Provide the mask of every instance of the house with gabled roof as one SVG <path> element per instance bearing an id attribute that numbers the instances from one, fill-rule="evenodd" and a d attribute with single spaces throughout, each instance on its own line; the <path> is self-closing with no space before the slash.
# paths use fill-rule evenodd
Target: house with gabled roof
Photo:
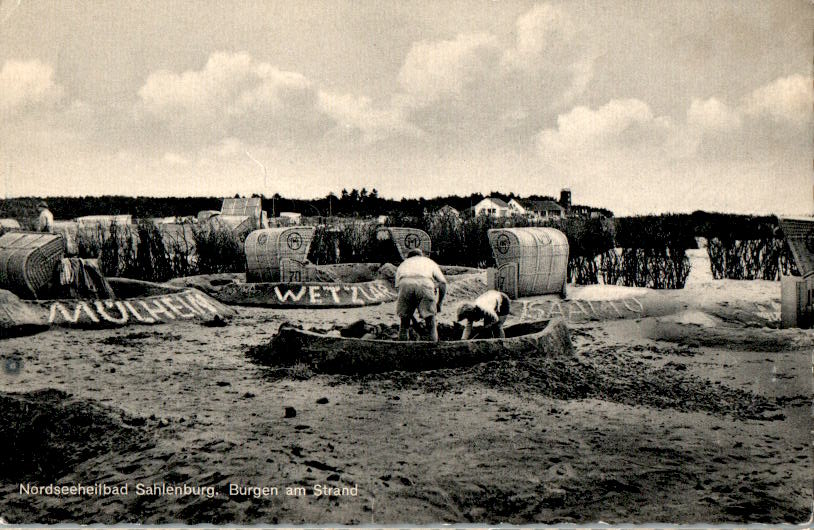
<path id="1" fill-rule="evenodd" d="M 486 215 L 493 217 L 508 217 L 510 213 L 509 205 L 501 199 L 494 197 L 489 197 L 483 199 L 474 206 L 474 212 L 475 216 Z"/>
<path id="2" fill-rule="evenodd" d="M 562 206 L 551 200 L 519 200 L 513 199 L 508 203 L 512 213 L 525 216 L 531 219 L 544 219 L 563 218 L 566 214 L 565 210 Z"/>

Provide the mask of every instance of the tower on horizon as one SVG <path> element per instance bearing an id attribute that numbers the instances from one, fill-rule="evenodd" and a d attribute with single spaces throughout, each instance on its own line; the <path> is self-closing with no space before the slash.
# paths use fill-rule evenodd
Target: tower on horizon
<path id="1" fill-rule="evenodd" d="M 571 205 L 571 190 L 568 188 L 564 188 L 561 190 L 559 203 L 565 210 L 566 215 L 570 211 Z"/>

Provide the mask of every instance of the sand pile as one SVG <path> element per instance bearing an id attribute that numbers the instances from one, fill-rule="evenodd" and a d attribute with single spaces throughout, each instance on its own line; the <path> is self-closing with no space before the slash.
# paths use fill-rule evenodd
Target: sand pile
<path id="1" fill-rule="evenodd" d="M 16 295 L 6 290 L 0 289 L 0 340 L 11 337 L 33 334 L 48 329 L 47 313 L 40 308 L 24 302 Z"/>
<path id="2" fill-rule="evenodd" d="M 487 290 L 486 279 L 486 272 L 481 273 L 469 274 L 463 274 L 455 276 L 447 276 L 448 284 L 446 296 L 444 303 L 446 305 L 467 300 L 472 300 L 476 298 Z"/>
<path id="3" fill-rule="evenodd" d="M 101 454 L 123 451 L 130 447 L 142 447 L 147 437 L 141 430 L 125 424 L 126 420 L 137 424 L 139 419 L 133 420 L 124 419 L 92 401 L 74 399 L 64 392 L 52 388 L 25 393 L 0 393 L 0 446 L 3 450 L 0 454 L 0 479 L 6 482 L 20 482 L 29 480 L 45 484 L 67 474 L 79 463 Z"/>
<path id="4" fill-rule="evenodd" d="M 664 319 L 659 319 L 644 325 L 646 335 L 654 340 L 667 341 L 682 345 L 711 347 L 735 351 L 777 352 L 810 349 L 814 346 L 814 336 L 804 330 L 794 329 L 748 328 L 724 325 L 712 326 L 702 324 L 698 322 L 679 321 Z"/>
<path id="5" fill-rule="evenodd" d="M 335 325 L 329 329 L 319 328 L 310 328 L 309 331 L 335 336 L 339 336 L 347 338 L 354 338 L 378 340 L 398 340 L 399 328 L 398 324 L 372 324 L 360 319 L 350 324 L 344 325 Z M 463 332 L 463 326 L 458 323 L 438 323 L 439 341 L 459 340 Z M 422 322 L 419 322 L 419 329 L 410 328 L 411 339 L 416 340 L 427 335 Z"/>
<path id="6" fill-rule="evenodd" d="M 509 326 L 505 329 L 507 339 L 460 341 L 461 327 L 456 324 L 439 326 L 439 340 L 436 344 L 421 337 L 422 342 L 392 340 L 396 329 L 384 324 L 371 326 L 360 320 L 348 326 L 328 331 L 321 329 L 305 329 L 283 323 L 270 341 L 248 349 L 246 354 L 254 361 L 263 365 L 275 367 L 306 367 L 315 373 L 358 374 L 406 370 L 421 371 L 470 366 L 498 359 L 518 359 L 534 356 L 574 355 L 567 329 L 561 321 L 545 321 Z M 362 335 L 360 339 L 346 335 Z M 390 340 L 373 340 L 382 337 Z"/>
<path id="7" fill-rule="evenodd" d="M 725 386 L 687 373 L 685 365 L 677 358 L 660 368 L 655 368 L 637 359 L 635 354 L 610 347 L 592 350 L 586 349 L 576 356 L 538 357 L 517 360 L 509 359 L 483 363 L 467 369 L 450 369 L 426 371 L 420 373 L 394 372 L 357 377 L 342 376 L 341 381 L 345 383 L 357 382 L 368 388 L 373 387 L 395 390 L 411 389 L 448 394 L 473 383 L 503 390 L 512 389 L 522 395 L 539 395 L 564 400 L 597 399 L 629 405 L 685 412 L 699 411 L 721 416 L 730 416 L 738 419 L 781 420 L 785 418 L 775 412 L 780 408 L 775 401 L 757 394 Z M 674 350 L 666 349 L 662 352 L 670 356 Z"/>
<path id="8" fill-rule="evenodd" d="M 378 279 L 382 279 L 378 273 L 380 266 L 375 263 L 345 263 L 343 264 L 318 265 L 314 268 L 322 275 L 316 277 L 314 281 L 329 282 L 360 283 Z"/>

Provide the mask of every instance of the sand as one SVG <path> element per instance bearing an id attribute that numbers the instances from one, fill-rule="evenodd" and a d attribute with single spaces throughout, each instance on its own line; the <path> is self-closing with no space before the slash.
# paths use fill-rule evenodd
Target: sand
<path id="1" fill-rule="evenodd" d="M 5 448 L 35 447 L 0 476 L 0 517 L 10 523 L 206 523 L 367 524 L 631 522 L 718 523 L 800 523 L 810 519 L 812 498 L 811 409 L 812 331 L 778 330 L 779 282 L 717 282 L 701 277 L 684 290 L 659 294 L 679 301 L 680 312 L 661 316 L 570 324 L 576 355 L 567 358 L 496 361 L 462 369 L 349 376 L 310 373 L 306 366 L 280 370 L 252 363 L 245 351 L 269 340 L 284 320 L 316 328 L 357 321 L 393 324 L 394 304 L 335 310 L 279 310 L 241 307 L 229 327 L 214 328 L 188 321 L 170 325 L 90 331 L 63 329 L 0 342 L 1 355 L 23 361 L 17 374 L 0 372 L 0 445 Z M 40 484 L 130 483 L 129 496 L 70 498 L 19 495 L 19 483 L 37 479 Z M 218 496 L 136 496 L 135 485 L 156 482 L 218 487 Z M 440 319 L 451 322 L 456 304 L 483 285 L 480 276 L 455 281 Z M 279 487 L 279 496 L 229 495 L 229 484 Z M 317 484 L 358 488 L 357 495 L 313 496 Z M 286 486 L 305 486 L 307 495 L 284 495 Z"/>

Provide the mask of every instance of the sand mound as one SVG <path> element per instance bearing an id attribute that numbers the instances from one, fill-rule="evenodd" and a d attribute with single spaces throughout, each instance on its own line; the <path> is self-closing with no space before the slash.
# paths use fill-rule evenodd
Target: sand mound
<path id="1" fill-rule="evenodd" d="M 486 273 L 463 274 L 456 276 L 447 276 L 448 284 L 446 296 L 443 304 L 446 304 L 468 300 L 472 300 L 476 298 L 487 290 L 486 279 Z"/>
<path id="2" fill-rule="evenodd" d="M 346 263 L 342 264 L 319 265 L 314 268 L 322 275 L 313 281 L 332 282 L 359 283 L 379 279 L 378 270 L 381 266 L 377 263 Z"/>
<path id="3" fill-rule="evenodd" d="M 309 331 L 348 338 L 360 338 L 380 340 L 398 340 L 399 328 L 398 324 L 372 324 L 361 319 L 346 325 L 336 325 L 328 329 L 311 327 Z M 463 325 L 457 322 L 451 323 L 441 322 L 437 325 L 439 340 L 444 341 L 460 340 L 464 329 Z M 411 327 L 410 332 L 411 340 L 427 339 L 427 334 L 422 322 L 418 322 L 420 327 L 418 331 Z M 491 333 L 486 333 L 482 326 L 475 326 L 471 335 L 471 339 L 490 338 L 497 338 Z"/>
<path id="4" fill-rule="evenodd" d="M 653 290 L 641 287 L 630 287 L 614 285 L 597 285 L 575 286 L 569 285 L 567 292 L 567 300 L 574 300 L 598 301 L 617 300 L 639 296 L 643 296 L 654 292 Z"/>
<path id="5" fill-rule="evenodd" d="M 378 335 L 389 337 L 393 330 L 387 326 L 367 326 L 363 321 L 353 322 L 354 334 L 365 334 L 359 339 L 341 336 L 347 329 L 335 330 L 331 335 L 285 324 L 281 326 L 270 341 L 247 350 L 247 355 L 257 363 L 274 367 L 292 367 L 305 366 L 315 373 L 358 374 L 406 370 L 417 371 L 464 367 L 497 359 L 517 359 L 533 356 L 573 355 L 573 349 L 567 329 L 560 320 L 518 324 L 505 328 L 506 339 L 459 341 L 461 329 L 454 326 L 442 326 L 439 335 L 445 339 L 435 342 L 424 340 L 417 342 L 393 340 L 374 340 Z"/>
<path id="6" fill-rule="evenodd" d="M 70 398 L 64 391 L 46 389 L 27 393 L 0 393 L 0 446 L 3 450 L 0 454 L 0 478 L 7 482 L 36 481 L 43 484 L 56 479 L 71 471 L 78 464 L 97 455 L 113 451 L 120 451 L 144 441 L 147 436 L 140 431 L 126 425 L 122 419 L 94 402 Z"/>
<path id="7" fill-rule="evenodd" d="M 699 411 L 721 416 L 730 416 L 740 419 L 774 420 L 783 418 L 775 414 L 779 407 L 776 402 L 757 394 L 736 389 L 688 374 L 685 365 L 679 362 L 671 362 L 660 368 L 649 367 L 630 353 L 607 347 L 592 351 L 583 351 L 577 356 L 541 357 L 498 360 L 481 364 L 468 369 L 450 369 L 427 371 L 419 373 L 395 372 L 368 375 L 363 377 L 343 376 L 340 381 L 347 383 L 356 382 L 369 390 L 380 388 L 387 390 L 414 389 L 444 394 L 474 383 L 502 390 L 511 390 L 523 395 L 540 395 L 562 400 L 596 399 L 637 406 L 685 412 Z"/>
<path id="8" fill-rule="evenodd" d="M 713 327 L 709 327 L 692 322 L 673 321 L 666 319 L 659 319 L 653 322 L 645 324 L 645 335 L 652 339 L 672 342 L 683 345 L 711 347 L 733 350 L 768 352 L 795 351 L 814 347 L 814 338 L 804 330 L 794 329 L 782 330 L 767 328 L 747 328 L 721 325 Z"/>
<path id="9" fill-rule="evenodd" d="M 47 312 L 39 307 L 25 303 L 14 294 L 6 290 L 0 289 L 0 339 L 16 336 L 23 336 L 37 333 L 48 329 L 47 316 Z"/>
<path id="10" fill-rule="evenodd" d="M 695 325 L 705 327 L 713 327 L 719 324 L 718 320 L 705 312 L 696 310 L 688 310 L 672 316 L 665 317 L 663 320 L 667 322 L 673 322 L 678 324 Z"/>

